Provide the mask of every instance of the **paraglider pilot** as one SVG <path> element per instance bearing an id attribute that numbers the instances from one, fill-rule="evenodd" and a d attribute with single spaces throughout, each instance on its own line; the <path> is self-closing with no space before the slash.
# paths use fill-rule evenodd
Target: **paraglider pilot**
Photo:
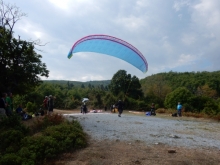
<path id="1" fill-rule="evenodd" d="M 123 111 L 123 103 L 120 99 L 116 105 L 118 109 L 118 117 L 121 117 L 121 115 Z"/>

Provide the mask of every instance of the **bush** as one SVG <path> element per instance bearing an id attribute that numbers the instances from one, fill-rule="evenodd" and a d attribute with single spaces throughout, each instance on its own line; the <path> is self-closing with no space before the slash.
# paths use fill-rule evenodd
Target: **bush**
<path id="1" fill-rule="evenodd" d="M 75 121 L 70 122 L 66 121 L 62 115 L 56 114 L 51 115 L 39 118 L 38 122 L 34 123 L 33 127 L 30 128 L 34 129 L 37 128 L 39 133 L 32 135 L 27 133 L 28 128 L 24 129 L 25 128 L 21 122 L 15 120 L 16 125 L 10 120 L 14 117 L 3 118 L 0 123 L 4 127 L 0 127 L 0 139 L 1 143 L 0 148 L 0 165 L 32 165 L 45 163 L 48 159 L 56 157 L 60 153 L 79 148 L 85 147 L 87 144 L 87 136 L 84 132 L 79 122 Z M 13 119 L 19 119 L 18 117 Z M 36 131 L 30 132 L 32 133 Z"/>
<path id="2" fill-rule="evenodd" d="M 31 126 L 32 134 L 43 130 L 49 126 L 57 125 L 63 123 L 65 120 L 65 118 L 63 117 L 64 116 L 56 113 L 52 113 L 51 115 L 45 115 L 42 119 L 42 117 L 35 119 L 37 120 L 33 122 L 35 123 Z"/>
<path id="3" fill-rule="evenodd" d="M 203 113 L 204 113 L 210 116 L 214 116 L 218 114 L 219 110 L 219 108 L 217 102 L 216 103 L 213 99 L 209 98 L 206 97 L 206 101 L 203 102 L 203 107 L 204 105 L 202 112 Z"/>
<path id="4" fill-rule="evenodd" d="M 126 104 L 125 107 L 130 109 L 137 110 L 139 109 L 138 103 L 135 99 L 128 97 L 126 97 L 126 102 L 125 100 Z"/>
<path id="5" fill-rule="evenodd" d="M 164 104 L 166 107 L 167 108 L 173 108 L 175 109 L 177 105 L 178 102 L 181 102 L 183 104 L 188 103 L 190 99 L 193 95 L 192 94 L 187 88 L 183 87 L 180 87 L 178 88 L 172 92 L 167 95 L 165 99 Z"/>
<path id="6" fill-rule="evenodd" d="M 36 161 L 34 162 L 40 161 L 40 162 L 47 158 L 52 158 L 56 156 L 60 151 L 59 144 L 53 137 L 49 136 L 38 136 L 34 137 L 30 136 L 31 137 L 27 137 L 22 140 L 22 147 L 19 152 L 18 152 L 20 156 L 27 159 L 28 161 L 31 160 Z"/>
<path id="7" fill-rule="evenodd" d="M 59 125 L 55 126 L 49 127 L 43 131 L 43 135 L 48 136 L 50 136 L 57 140 L 59 142 L 59 146 L 61 150 L 63 150 L 73 148 L 78 148 L 85 147 L 86 145 L 86 135 L 83 131 L 82 127 L 80 125 L 77 121 L 74 121 L 70 123 L 69 122 L 65 122 Z"/>
<path id="8" fill-rule="evenodd" d="M 33 161 L 35 162 L 42 163 L 42 162 L 55 157 L 60 153 L 65 152 L 69 150 L 74 149 L 85 147 L 87 144 L 86 135 L 83 131 L 82 127 L 80 125 L 77 121 L 72 121 L 74 122 L 65 122 L 61 124 L 47 127 L 43 132 L 42 130 L 42 134 L 38 136 L 33 136 L 27 137 L 22 140 L 22 147 L 19 152 L 20 156 L 25 158 L 27 162 Z"/>
<path id="9" fill-rule="evenodd" d="M 28 132 L 28 128 L 23 125 L 21 121 L 21 117 L 16 114 L 11 115 L 13 116 L 5 117 L 1 118 L 0 123 L 0 132 L 2 132 L 4 130 L 13 129 L 17 130 L 21 130 L 21 131 L 26 133 Z"/>
<path id="10" fill-rule="evenodd" d="M 0 141 L 1 143 L 0 148 L 0 152 L 3 153 L 16 152 L 20 147 L 20 142 L 22 138 L 23 140 L 24 136 L 23 132 L 22 132 L 18 130 L 12 129 L 8 129 L 10 130 L 6 130 L 2 132 L 1 131 L 0 137 Z"/>
<path id="11" fill-rule="evenodd" d="M 11 154 L 6 154 L 1 157 L 0 158 L 0 165 L 21 165 L 22 163 L 22 158 L 15 153 L 9 153 Z"/>

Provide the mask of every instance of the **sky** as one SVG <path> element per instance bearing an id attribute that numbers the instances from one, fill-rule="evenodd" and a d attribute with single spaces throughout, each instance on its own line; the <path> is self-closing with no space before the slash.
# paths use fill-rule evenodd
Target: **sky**
<path id="1" fill-rule="evenodd" d="M 36 52 L 42 55 L 41 61 L 46 64 L 49 74 L 48 78 L 42 77 L 42 80 L 58 80 L 81 81 L 110 80 L 118 70 L 125 70 L 127 73 L 142 79 L 153 74 L 164 72 L 183 72 L 216 71 L 220 69 L 220 0 L 4 0 L 5 3 L 18 6 L 21 12 L 26 13 L 27 17 L 23 17 L 15 24 L 14 31 L 14 37 L 18 39 L 18 34 L 22 40 L 35 40 L 39 39 L 44 46 L 36 47 L 41 50 Z M 70 49 L 76 41 L 86 36 L 94 34 L 101 34 L 113 36 L 121 39 L 129 43 L 138 49 L 144 56 L 148 63 L 148 71 L 143 73 L 131 64 L 117 58 L 103 54 L 83 52 L 74 54 L 71 59 L 66 58 Z"/>

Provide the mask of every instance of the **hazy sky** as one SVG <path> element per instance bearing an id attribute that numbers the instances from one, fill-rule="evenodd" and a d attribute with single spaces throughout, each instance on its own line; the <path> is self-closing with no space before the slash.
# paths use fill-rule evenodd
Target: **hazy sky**
<path id="1" fill-rule="evenodd" d="M 133 76 L 134 75 L 141 79 L 156 73 L 173 71 L 177 72 L 194 71 L 213 71 L 220 70 L 220 0 L 4 0 L 5 3 L 9 3 L 18 6 L 22 12 L 28 15 L 24 17 L 16 24 L 14 29 L 16 38 L 20 35 L 22 40 L 33 40 L 40 39 L 42 43 L 47 43 L 46 46 L 38 47 L 44 52 L 37 52 L 43 56 L 42 62 L 46 63 L 48 71 L 50 71 L 48 80 L 68 80 L 79 81 L 102 80 L 109 80 L 117 71 L 121 69 L 125 70 Z M 138 49 L 145 57 L 148 63 L 148 73 L 143 73 L 130 64 L 119 59 L 107 55 L 92 53 L 75 53 L 71 59 L 67 58 L 68 53 L 73 44 L 81 38 L 93 34 L 103 34 L 116 37 L 126 41 Z"/>

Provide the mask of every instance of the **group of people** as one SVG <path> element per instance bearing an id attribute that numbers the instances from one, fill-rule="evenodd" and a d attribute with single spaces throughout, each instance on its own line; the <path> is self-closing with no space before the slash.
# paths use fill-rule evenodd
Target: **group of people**
<path id="1" fill-rule="evenodd" d="M 48 96 L 50 97 L 46 96 L 45 97 L 43 101 L 43 105 L 44 109 L 47 113 L 48 115 L 52 113 L 53 112 L 54 104 L 54 100 L 55 98 L 51 95 Z"/>
<path id="2" fill-rule="evenodd" d="M 7 93 L 9 94 L 5 93 L 2 93 L 1 99 L 0 102 L 0 115 L 3 116 L 8 116 L 12 115 L 13 107 L 13 102 L 12 93 Z"/>

